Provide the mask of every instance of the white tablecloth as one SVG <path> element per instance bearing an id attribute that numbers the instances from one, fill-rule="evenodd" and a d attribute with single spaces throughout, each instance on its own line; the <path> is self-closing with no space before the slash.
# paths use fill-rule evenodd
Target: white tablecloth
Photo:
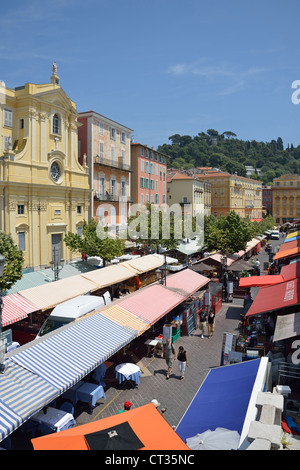
<path id="1" fill-rule="evenodd" d="M 55 428 L 57 432 L 68 429 L 76 424 L 73 415 L 70 413 L 66 413 L 65 411 L 50 407 L 48 407 L 46 414 L 42 410 L 37 413 L 31 417 L 32 420 L 38 422 L 39 424 L 43 423 L 52 428 Z"/>
<path id="2" fill-rule="evenodd" d="M 140 381 L 141 373 L 140 369 L 136 364 L 128 363 L 123 363 L 116 366 L 115 371 L 116 377 L 119 381 L 119 383 L 120 383 L 125 380 L 134 380 L 138 385 Z"/>

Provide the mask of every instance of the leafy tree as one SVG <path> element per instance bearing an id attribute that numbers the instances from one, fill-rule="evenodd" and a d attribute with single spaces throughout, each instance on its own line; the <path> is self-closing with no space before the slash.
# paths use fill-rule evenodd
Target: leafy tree
<path id="1" fill-rule="evenodd" d="M 100 227 L 94 219 L 92 219 L 87 223 L 85 220 L 82 231 L 82 238 L 77 234 L 70 232 L 67 233 L 64 240 L 69 249 L 73 252 L 83 254 L 84 252 L 88 256 L 98 256 L 103 259 L 103 263 L 105 266 L 106 261 L 110 261 L 114 258 L 124 255 L 125 245 L 125 240 L 115 239 L 105 234 L 105 230 Z"/>
<path id="2" fill-rule="evenodd" d="M 0 253 L 5 257 L 5 261 L 3 273 L 2 277 L 0 279 L 0 288 L 2 292 L 11 288 L 18 280 L 22 278 L 22 272 L 24 260 L 24 256 L 22 250 L 20 250 L 14 242 L 11 236 L 4 233 L 0 231 Z"/>
<path id="3" fill-rule="evenodd" d="M 225 137 L 229 138 L 236 137 L 236 134 L 230 131 L 226 131 L 221 134 Z"/>
<path id="4" fill-rule="evenodd" d="M 253 230 L 249 223 L 233 211 L 231 211 L 226 216 L 222 216 L 214 219 L 210 218 L 209 221 L 209 229 L 205 231 L 205 242 L 209 250 L 216 249 L 227 255 L 232 254 L 241 250 L 245 250 L 247 241 L 251 240 L 253 237 Z"/>

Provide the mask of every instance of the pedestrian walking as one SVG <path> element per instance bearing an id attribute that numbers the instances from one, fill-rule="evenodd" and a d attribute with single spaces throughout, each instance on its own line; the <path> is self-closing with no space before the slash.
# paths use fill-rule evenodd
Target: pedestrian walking
<path id="1" fill-rule="evenodd" d="M 204 336 L 205 329 L 207 322 L 207 314 L 203 309 L 200 313 L 200 317 L 199 328 L 201 332 L 201 338 L 205 337 Z"/>
<path id="2" fill-rule="evenodd" d="M 215 322 L 215 314 L 213 310 L 214 309 L 210 309 L 207 319 L 208 331 L 208 336 L 210 337 L 212 336 L 214 332 Z"/>
<path id="3" fill-rule="evenodd" d="M 176 352 L 174 347 L 172 343 L 171 345 L 171 341 L 170 338 L 168 338 L 166 339 L 166 343 L 167 344 L 163 345 L 163 349 L 162 356 L 166 361 L 168 367 L 166 379 L 168 380 L 172 371 L 173 361 L 174 360 L 176 359 Z"/>
<path id="4" fill-rule="evenodd" d="M 181 379 L 179 380 L 183 381 L 184 379 L 185 371 L 187 366 L 188 367 L 189 365 L 188 360 L 188 356 L 186 351 L 184 350 L 183 346 L 180 346 L 178 352 L 177 361 L 178 359 L 178 367 L 181 374 Z"/>

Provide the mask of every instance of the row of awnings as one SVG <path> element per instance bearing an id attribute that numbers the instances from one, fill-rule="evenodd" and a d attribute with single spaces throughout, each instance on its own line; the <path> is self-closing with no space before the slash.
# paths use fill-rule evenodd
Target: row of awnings
<path id="1" fill-rule="evenodd" d="M 300 233 L 298 230 L 287 235 L 278 252 L 274 255 L 274 260 L 279 260 L 296 256 L 300 253 Z"/>
<path id="2" fill-rule="evenodd" d="M 283 266 L 279 275 L 270 275 L 256 276 L 241 278 L 239 282 L 239 286 L 244 288 L 261 287 L 258 293 L 246 314 L 247 317 L 255 315 L 265 314 L 282 310 L 288 307 L 296 306 L 300 304 L 300 260 L 291 260 L 290 264 Z M 293 313 L 285 313 L 282 315 L 277 315 L 273 340 L 274 342 L 288 338 L 292 338 L 300 334 L 300 311 Z M 300 231 L 289 234 L 278 252 L 275 256 L 276 259 L 288 258 L 291 254 L 297 254 L 300 249 Z"/>
<path id="3" fill-rule="evenodd" d="M 238 260 L 247 253 L 256 247 L 261 243 L 261 237 L 256 237 L 251 240 L 247 242 L 245 250 L 240 250 L 240 251 L 229 256 L 227 256 L 226 266 L 229 268 L 231 266 Z M 209 261 L 214 262 L 218 264 L 222 264 L 222 254 L 220 253 L 214 253 L 200 260 L 205 263 Z"/>
<path id="4" fill-rule="evenodd" d="M 209 279 L 189 269 L 186 269 L 166 278 L 166 285 L 154 284 L 139 290 L 100 309 L 93 314 L 80 319 L 54 333 L 32 342 L 10 353 L 4 374 L 0 374 L 0 441 L 22 424 L 33 414 L 69 388 L 138 336 L 146 331 L 156 322 L 191 295 L 209 283 Z"/>
<path id="5" fill-rule="evenodd" d="M 21 320 L 25 319 L 30 313 L 42 310 L 46 310 L 52 308 L 61 303 L 79 295 L 83 295 L 89 292 L 93 292 L 101 288 L 120 283 L 140 274 L 156 269 L 162 265 L 162 260 L 160 256 L 153 254 L 138 258 L 114 265 L 84 273 L 56 281 L 23 290 L 16 294 L 11 294 L 3 297 L 4 306 L 2 314 L 2 326 L 4 327 Z"/>

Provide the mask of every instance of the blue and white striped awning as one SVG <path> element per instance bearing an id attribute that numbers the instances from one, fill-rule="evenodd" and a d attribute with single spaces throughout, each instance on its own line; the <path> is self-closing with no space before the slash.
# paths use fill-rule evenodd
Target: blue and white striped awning
<path id="1" fill-rule="evenodd" d="M 5 364 L 5 372 L 0 375 L 0 442 L 12 432 L 16 429 L 34 413 L 57 396 L 57 390 L 51 385 L 43 379 L 13 362 L 12 360 L 8 359 Z"/>
<path id="2" fill-rule="evenodd" d="M 58 390 L 60 394 L 64 392 L 131 341 L 136 337 L 135 332 L 119 325 L 104 316 L 100 312 L 76 322 L 66 329 L 46 339 L 31 346 L 12 357 L 13 361 L 42 378 Z"/>

